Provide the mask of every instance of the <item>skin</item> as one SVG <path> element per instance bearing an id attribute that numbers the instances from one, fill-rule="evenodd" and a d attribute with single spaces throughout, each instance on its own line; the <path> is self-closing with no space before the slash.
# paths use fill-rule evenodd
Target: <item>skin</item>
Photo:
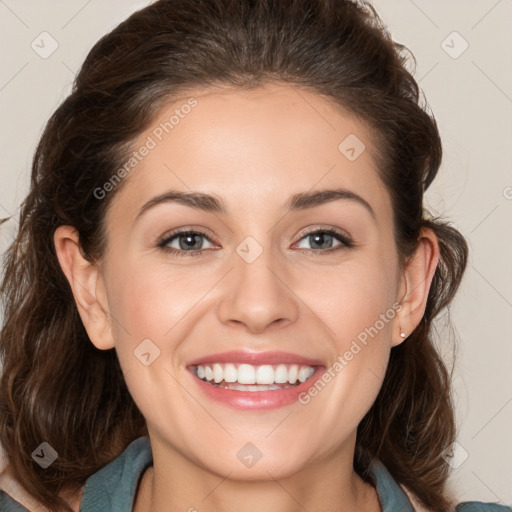
<path id="1" fill-rule="evenodd" d="M 193 96 L 199 104 L 139 163 L 116 194 L 106 216 L 107 247 L 102 261 L 93 265 L 81 256 L 76 231 L 68 225 L 57 229 L 54 240 L 60 263 L 71 285 L 78 309 L 92 343 L 101 350 L 115 347 L 130 391 L 147 422 L 155 465 L 144 473 L 137 494 L 134 511 L 257 511 L 292 512 L 303 510 L 381 511 L 375 488 L 365 484 L 352 468 L 357 426 L 379 393 L 391 348 L 405 341 L 399 333 L 409 333 L 420 323 L 439 254 L 437 239 L 431 230 L 423 230 L 415 254 L 401 271 L 394 239 L 390 197 L 378 175 L 370 128 L 318 94 L 276 83 L 251 91 L 224 88 L 196 90 L 164 108 L 150 128 L 135 141 L 134 148 L 140 147 L 155 127 Z M 328 369 L 365 328 L 372 326 L 396 302 L 403 307 L 308 405 L 297 404 L 268 411 L 238 411 L 207 400 L 194 385 L 186 366 L 192 359 L 218 352 L 242 348 L 260 352 L 282 350 L 322 360 Z M 227 207 L 227 214 L 208 213 L 174 202 L 151 207 L 135 221 L 137 213 L 146 202 L 170 189 L 216 194 Z M 356 200 L 335 200 L 307 210 L 285 213 L 284 204 L 291 194 L 343 187 L 366 199 L 375 213 L 375 218 Z M 189 228 L 206 232 L 210 240 L 202 238 L 202 253 L 196 257 L 178 257 L 157 247 L 159 238 L 177 228 Z M 342 244 L 335 239 L 319 247 L 305 234 L 306 228 L 333 229 L 349 234 L 356 246 L 328 252 L 328 248 Z M 367 149 L 351 162 L 337 148 L 349 134 L 357 134 Z M 145 367 L 132 352 L 147 337 L 159 348 L 161 356 Z M 248 235 L 254 238 L 264 250 L 253 263 L 247 263 L 235 250 Z M 261 451 L 263 457 L 250 469 L 240 462 L 236 452 L 249 441 Z M 179 237 L 170 244 L 179 249 Z"/>

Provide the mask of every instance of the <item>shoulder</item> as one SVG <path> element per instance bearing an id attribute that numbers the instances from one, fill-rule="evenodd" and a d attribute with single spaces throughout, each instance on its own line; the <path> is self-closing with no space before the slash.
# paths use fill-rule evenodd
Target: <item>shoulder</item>
<path id="1" fill-rule="evenodd" d="M 11 465 L 7 464 L 0 473 L 0 512 L 48 512 L 50 511 L 35 498 L 22 486 L 18 482 L 12 472 Z M 83 490 L 83 486 L 79 491 L 71 492 L 65 490 L 59 493 L 59 496 L 67 502 L 73 510 L 78 511 Z"/>
<path id="2" fill-rule="evenodd" d="M 493 503 L 472 501 L 470 502 L 462 502 L 455 506 L 454 512 L 512 512 L 512 507 Z M 415 512 L 434 512 L 434 511 L 425 507 L 416 497 L 413 493 L 403 486 L 400 486 L 407 495 L 413 506 Z"/>
<path id="3" fill-rule="evenodd" d="M 512 507 L 495 503 L 471 501 L 469 502 L 462 502 L 455 506 L 454 512 L 512 512 Z M 426 508 L 410 490 L 403 486 L 400 486 L 407 495 L 413 506 L 415 512 L 434 512 L 433 510 Z"/>
<path id="4" fill-rule="evenodd" d="M 381 501 L 383 512 L 392 512 L 399 509 L 404 512 L 435 512 L 424 505 L 411 490 L 395 481 L 391 474 L 380 460 L 374 459 L 370 465 L 370 472 L 376 481 L 377 492 Z M 512 507 L 495 503 L 470 501 L 457 504 L 452 502 L 453 512 L 512 512 Z"/>
<path id="5" fill-rule="evenodd" d="M 153 461 L 151 447 L 148 436 L 142 436 L 131 442 L 125 450 L 114 460 L 87 479 L 83 493 L 80 511 L 86 512 L 100 510 L 105 512 L 115 510 L 132 510 L 136 491 L 139 481 L 145 469 L 152 465 Z"/>
<path id="6" fill-rule="evenodd" d="M 512 507 L 495 503 L 471 501 L 469 502 L 462 502 L 455 506 L 454 512 L 512 512 Z M 413 506 L 415 512 L 434 512 L 433 510 L 426 508 L 412 492 L 402 485 L 400 486 L 407 495 Z"/>
<path id="7" fill-rule="evenodd" d="M 504 505 L 500 505 L 495 503 L 480 502 L 473 501 L 469 502 L 463 502 L 457 505 L 454 512 L 512 512 L 512 507 Z"/>
<path id="8" fill-rule="evenodd" d="M 100 510 L 106 512 L 116 510 L 131 510 L 132 505 L 138 481 L 145 468 L 152 464 L 152 455 L 150 442 L 148 437 L 140 437 L 130 443 L 127 447 L 118 457 L 89 477 L 81 491 L 80 499 L 76 502 L 70 503 L 74 510 L 79 510 L 85 512 Z M 47 512 L 46 508 L 36 501 L 16 481 L 7 466 L 0 470 L 0 512 Z M 62 497 L 67 500 L 67 495 Z"/>
<path id="9" fill-rule="evenodd" d="M 4 512 L 14 512 L 41 511 L 46 511 L 17 481 L 13 474 L 10 463 L 7 460 L 0 471 L 0 511 Z"/>

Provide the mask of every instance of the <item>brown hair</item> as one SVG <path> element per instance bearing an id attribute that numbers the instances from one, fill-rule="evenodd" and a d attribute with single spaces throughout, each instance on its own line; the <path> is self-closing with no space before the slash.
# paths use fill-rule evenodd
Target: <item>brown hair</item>
<path id="1" fill-rule="evenodd" d="M 402 266 L 415 250 L 421 227 L 431 228 L 439 239 L 441 258 L 432 283 L 423 320 L 404 343 L 392 349 L 384 384 L 375 402 L 358 427 L 354 468 L 367 480 L 370 461 L 378 457 L 400 484 L 404 484 L 427 506 L 443 512 L 451 506 L 443 492 L 448 470 L 442 451 L 454 441 L 455 427 L 450 392 L 450 375 L 435 348 L 431 332 L 433 318 L 449 304 L 458 287 L 466 265 L 468 247 L 462 235 L 447 223 L 427 217 L 422 198 L 441 165 L 442 148 L 436 122 L 423 103 L 417 83 L 407 68 L 409 55 L 405 47 L 393 41 L 370 4 L 346 0 L 160 0 L 137 12 L 95 44 L 77 75 L 72 92 L 49 119 L 33 159 L 30 191 L 22 205 L 17 236 L 6 253 L 3 282 L 4 320 L 0 343 L 3 371 L 0 383 L 0 439 L 18 481 L 50 510 L 71 510 L 58 494 L 65 489 L 79 489 L 88 477 L 115 458 L 134 439 L 147 433 L 145 420 L 129 394 L 114 350 L 100 351 L 88 340 L 69 286 L 56 257 L 52 236 L 60 224 L 76 227 L 84 254 L 92 261 L 100 260 L 105 244 L 103 220 L 112 196 L 120 187 L 99 201 L 93 191 L 108 181 L 125 160 L 133 140 L 149 125 L 161 105 L 190 88 L 219 84 L 251 89 L 272 81 L 288 83 L 325 95 L 364 121 L 376 132 L 380 173 L 393 201 L 396 244 Z M 58 459 L 44 471 L 31 458 L 32 451 L 44 440 L 58 450 Z"/>

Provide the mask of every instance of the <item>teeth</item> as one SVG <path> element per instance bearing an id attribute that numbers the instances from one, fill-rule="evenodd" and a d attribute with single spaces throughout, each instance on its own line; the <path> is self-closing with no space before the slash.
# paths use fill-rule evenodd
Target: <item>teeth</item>
<path id="1" fill-rule="evenodd" d="M 258 366 L 256 372 L 256 384 L 273 384 L 275 380 L 274 379 L 274 371 L 272 366 L 268 365 Z"/>
<path id="2" fill-rule="evenodd" d="M 298 376 L 298 366 L 296 365 L 292 365 L 289 370 L 288 375 L 288 382 L 292 384 L 295 384 L 296 381 Z"/>
<path id="3" fill-rule="evenodd" d="M 301 383 L 306 381 L 311 375 L 309 372 L 307 367 L 301 367 L 298 371 L 298 378 Z"/>
<path id="4" fill-rule="evenodd" d="M 277 366 L 277 367 L 274 374 L 274 379 L 276 383 L 287 383 L 288 381 L 288 370 L 286 366 L 287 365 L 281 364 Z"/>
<path id="5" fill-rule="evenodd" d="M 220 364 L 214 364 L 213 367 L 213 375 L 215 383 L 218 383 L 222 381 L 223 379 L 223 370 Z"/>
<path id="6" fill-rule="evenodd" d="M 210 381 L 214 379 L 212 368 L 209 366 L 205 366 L 204 368 L 205 376 L 206 380 Z"/>
<path id="7" fill-rule="evenodd" d="M 241 364 L 238 368 L 238 376 L 237 380 L 239 384 L 256 384 L 255 368 L 251 365 L 245 364 Z"/>
<path id="8" fill-rule="evenodd" d="M 249 391 L 253 392 L 255 391 L 259 391 L 278 390 L 283 388 L 274 384 L 268 385 L 243 385 L 235 383 L 230 383 L 220 387 L 232 390 L 245 391 Z"/>
<path id="9" fill-rule="evenodd" d="M 254 366 L 249 364 L 221 363 L 198 365 L 196 368 L 196 374 L 200 379 L 205 380 L 211 383 L 220 384 L 221 387 L 229 387 L 229 389 L 248 390 L 255 391 L 273 389 L 282 389 L 283 386 L 275 386 L 275 384 L 298 384 L 306 381 L 313 375 L 314 371 L 313 367 L 294 364 L 290 365 L 283 364 Z"/>
<path id="10" fill-rule="evenodd" d="M 224 370 L 224 378 L 225 382 L 229 383 L 233 383 L 237 381 L 237 370 L 234 364 L 229 363 L 225 365 Z M 198 375 L 199 377 L 199 372 Z"/>

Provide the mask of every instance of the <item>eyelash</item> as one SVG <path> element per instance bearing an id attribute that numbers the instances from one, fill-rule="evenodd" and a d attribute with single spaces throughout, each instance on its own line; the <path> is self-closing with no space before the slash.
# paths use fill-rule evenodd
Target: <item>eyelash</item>
<path id="1" fill-rule="evenodd" d="M 211 239 L 203 231 L 189 230 L 184 230 L 180 231 L 176 231 L 163 237 L 158 243 L 158 247 L 167 253 L 171 253 L 179 257 L 193 257 L 200 256 L 204 251 L 204 249 L 191 251 L 187 251 L 179 249 L 172 248 L 167 245 L 176 238 L 182 235 L 199 235 L 205 238 L 210 242 L 213 243 Z M 351 248 L 355 245 L 349 237 L 333 229 L 314 229 L 307 232 L 301 237 L 299 241 L 311 235 L 321 233 L 333 236 L 337 240 L 342 244 L 326 250 L 302 249 L 308 253 L 313 253 L 316 255 L 324 255 L 327 253 L 332 253 L 341 249 Z"/>

